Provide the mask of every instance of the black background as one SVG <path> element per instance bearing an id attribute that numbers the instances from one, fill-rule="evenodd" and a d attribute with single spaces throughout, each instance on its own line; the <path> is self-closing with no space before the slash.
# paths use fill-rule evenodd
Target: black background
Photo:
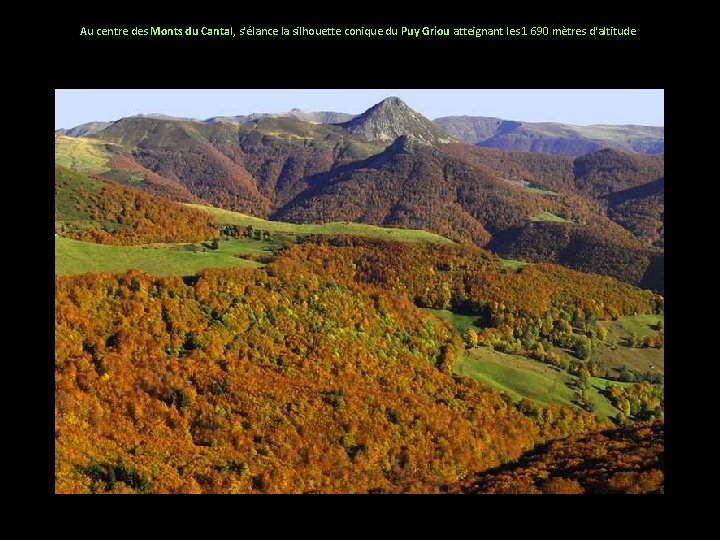
<path id="1" fill-rule="evenodd" d="M 379 8 L 357 4 L 337 4 L 333 13 L 308 5 L 301 7 L 302 15 L 291 15 L 286 8 L 274 4 L 266 9 L 277 13 L 249 14 L 238 5 L 225 9 L 211 3 L 194 5 L 192 14 L 179 7 L 152 15 L 145 6 L 135 11 L 126 6 L 109 6 L 107 14 L 98 14 L 96 8 L 56 12 L 48 21 L 41 52 L 25 56 L 20 81 L 27 98 L 34 121 L 22 136 L 47 143 L 46 161 L 39 159 L 37 145 L 23 163 L 33 163 L 33 181 L 18 186 L 31 190 L 27 196 L 44 208 L 29 225 L 37 231 L 28 232 L 44 244 L 46 256 L 37 267 L 23 269 L 25 280 L 37 272 L 40 285 L 22 293 L 35 295 L 27 317 L 33 321 L 34 336 L 41 324 L 49 338 L 44 348 L 33 355 L 32 377 L 43 378 L 35 387 L 44 400 L 31 434 L 38 440 L 27 451 L 38 452 L 37 463 L 47 464 L 32 471 L 39 476 L 31 492 L 52 494 L 54 487 L 53 417 L 54 397 L 53 219 L 54 195 L 53 187 L 54 89 L 59 88 L 543 88 L 666 88 L 666 102 L 673 100 L 673 84 L 668 70 L 666 28 L 658 13 L 643 10 L 640 14 L 629 13 L 626 6 L 589 6 L 582 15 L 576 10 L 551 14 L 544 5 L 531 12 L 516 4 L 496 6 L 497 14 L 480 5 L 471 13 L 466 6 L 436 4 L 431 13 L 416 7 L 403 8 L 401 15 L 390 14 L 387 7 Z M 80 27 L 236 27 L 249 25 L 260 27 L 423 27 L 555 27 L 630 26 L 637 29 L 637 37 L 545 37 L 503 38 L 446 37 L 340 38 L 318 37 L 290 38 L 80 37 Z M 680 389 L 671 382 L 668 386 L 668 453 L 675 455 L 673 397 Z M 675 287 L 668 283 L 670 326 L 666 350 L 672 351 L 676 300 L 672 297 Z M 486 497 L 469 503 L 481 515 L 502 504 Z M 667 460 L 666 490 L 672 494 L 675 483 L 673 459 Z M 404 518 L 423 524 L 421 505 L 403 513 Z M 563 498 L 561 512 L 566 519 L 579 499 Z M 542 508 L 557 505 L 557 500 L 549 497 L 531 504 Z M 670 360 L 667 369 L 670 381 L 679 374 Z M 670 150 L 668 176 L 672 179 L 676 167 Z M 667 247 L 672 251 L 673 226 L 669 223 Z M 443 525 L 455 520 L 446 515 L 436 515 Z M 666 146 L 671 149 L 675 140 L 671 128 Z M 328 497 L 313 497 L 323 505 L 331 504 Z M 667 183 L 671 202 L 675 191 L 672 181 Z M 633 516 L 646 504 L 634 503 Z M 524 524 L 532 528 L 541 523 L 529 519 Z M 398 499 L 381 497 L 381 506 Z M 294 524 L 311 526 L 313 522 L 302 519 Z M 669 106 L 665 121 L 673 125 Z M 40 319 L 38 312 L 41 305 L 48 306 Z M 454 506 L 458 498 L 445 496 Z M 525 521 L 513 519 L 514 528 Z M 53 498 L 68 503 L 68 496 Z M 246 112 L 239 103 L 237 115 Z M 283 497 L 272 497 L 273 506 Z"/>

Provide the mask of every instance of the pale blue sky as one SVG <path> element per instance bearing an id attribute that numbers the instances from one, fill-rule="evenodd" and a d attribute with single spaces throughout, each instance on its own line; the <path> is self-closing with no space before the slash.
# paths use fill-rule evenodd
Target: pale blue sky
<path id="1" fill-rule="evenodd" d="M 538 122 L 556 122 L 580 125 L 595 124 L 619 124 L 664 125 L 664 90 L 528 90 L 469 90 L 391 89 L 383 90 L 313 89 L 291 90 L 139 90 L 88 90 L 58 89 L 55 95 L 55 128 L 68 128 L 91 121 L 108 121 L 138 114 L 159 113 L 170 115 L 203 119 L 214 116 L 246 115 L 255 112 L 283 112 L 295 108 L 312 111 L 326 110 L 358 114 L 388 96 L 398 96 L 411 107 L 430 119 L 452 115 L 491 116 L 511 120 Z"/>

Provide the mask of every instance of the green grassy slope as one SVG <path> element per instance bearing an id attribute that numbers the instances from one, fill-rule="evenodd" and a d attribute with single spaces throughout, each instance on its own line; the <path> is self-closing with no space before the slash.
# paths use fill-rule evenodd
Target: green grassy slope
<path id="1" fill-rule="evenodd" d="M 454 365 L 454 374 L 466 376 L 505 392 L 516 400 L 527 398 L 544 403 L 557 403 L 572 407 L 575 394 L 573 383 L 575 377 L 552 366 L 540 363 L 521 356 L 504 354 L 486 347 L 479 347 L 469 351 Z M 618 384 L 625 386 L 629 383 L 618 383 L 592 377 L 589 398 L 594 408 L 594 412 L 600 417 L 614 417 L 618 412 L 600 392 L 609 384 Z"/>
<path id="2" fill-rule="evenodd" d="M 91 174 L 98 174 L 109 170 L 108 163 L 111 155 L 105 150 L 106 142 L 83 138 L 76 138 L 56 135 L 55 140 L 55 156 L 56 164 L 79 172 Z"/>
<path id="3" fill-rule="evenodd" d="M 68 169 L 56 167 L 55 184 L 55 220 L 56 226 L 66 223 L 73 223 L 78 227 L 89 227 L 97 224 L 92 216 L 92 209 L 86 200 L 88 195 L 99 195 L 103 190 L 103 183 L 95 179 Z"/>
<path id="4" fill-rule="evenodd" d="M 553 197 L 557 197 L 561 195 L 560 194 L 551 190 L 542 187 L 532 186 L 533 185 L 524 187 L 524 190 L 530 193 Z"/>
<path id="5" fill-rule="evenodd" d="M 456 375 L 467 376 L 506 393 L 516 400 L 527 398 L 544 403 L 557 403 L 572 407 L 576 392 L 574 381 L 578 378 L 553 366 L 541 363 L 522 356 L 502 353 L 487 347 L 478 347 L 468 350 L 456 363 L 453 370 Z M 629 384 L 593 377 L 591 381 L 591 387 L 588 394 L 596 414 L 602 417 L 615 416 L 618 412 L 601 392 L 609 384 L 618 384 L 625 386 Z M 449 322 L 460 334 L 473 326 L 477 316 L 461 315 L 448 310 L 423 309 Z M 638 321 L 624 321 L 624 324 L 636 324 Z"/>
<path id="6" fill-rule="evenodd" d="M 505 354 L 486 347 L 481 347 L 468 351 L 456 364 L 454 370 L 456 374 L 470 377 L 504 391 L 517 400 L 525 397 L 546 403 L 559 403 L 570 406 L 575 392 L 569 385 L 573 377 L 559 369 L 520 356 Z"/>
<path id="7" fill-rule="evenodd" d="M 530 264 L 524 261 L 512 259 L 501 259 L 501 267 L 507 269 L 514 270 L 518 270 Z"/>
<path id="8" fill-rule="evenodd" d="M 90 243 L 65 238 L 55 237 L 55 250 L 56 274 L 76 274 L 96 272 L 124 272 L 130 269 L 137 269 L 159 276 L 175 275 L 186 276 L 193 275 L 204 268 L 215 267 L 259 267 L 259 263 L 239 258 L 233 255 L 241 255 L 269 253 L 265 244 L 256 241 L 254 247 L 242 242 L 224 241 L 220 243 L 220 249 L 211 251 L 194 251 L 186 250 L 190 245 L 114 246 Z"/>
<path id="9" fill-rule="evenodd" d="M 606 326 L 609 332 L 608 336 L 620 339 L 628 337 L 635 332 L 640 338 L 652 334 L 656 331 L 655 327 L 659 320 L 664 322 L 664 315 L 650 314 L 643 314 L 623 317 L 615 321 L 601 322 L 600 324 Z"/>
<path id="10" fill-rule="evenodd" d="M 440 235 L 421 230 L 383 227 L 358 223 L 338 222 L 319 224 L 298 224 L 265 220 L 240 213 L 208 206 L 193 204 L 186 205 L 204 211 L 214 216 L 217 224 L 237 225 L 243 227 L 250 225 L 257 229 L 274 233 L 283 233 L 291 235 L 307 235 L 311 234 L 332 235 L 351 235 L 385 239 L 383 240 L 428 243 L 451 243 L 450 240 Z"/>
<path id="11" fill-rule="evenodd" d="M 542 211 L 533 218 L 532 221 L 540 221 L 561 222 L 570 223 L 571 221 L 556 215 L 550 212 L 546 211 Z"/>
<path id="12" fill-rule="evenodd" d="M 478 329 L 474 322 L 479 318 L 477 315 L 463 315 L 447 310 L 443 310 L 428 308 L 421 308 L 425 311 L 429 312 L 446 320 L 461 333 L 470 328 Z"/>

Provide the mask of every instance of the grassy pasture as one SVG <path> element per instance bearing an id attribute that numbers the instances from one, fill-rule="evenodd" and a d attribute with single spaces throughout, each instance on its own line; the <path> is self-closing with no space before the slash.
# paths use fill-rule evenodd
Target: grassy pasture
<path id="1" fill-rule="evenodd" d="M 448 238 L 422 230 L 395 228 L 348 222 L 335 222 L 319 224 L 298 224 L 266 220 L 236 212 L 204 205 L 188 204 L 187 206 L 201 210 L 211 214 L 215 218 L 215 222 L 220 225 L 228 224 L 243 227 L 250 225 L 254 228 L 273 233 L 282 233 L 292 235 L 307 235 L 311 234 L 332 235 L 350 235 L 377 238 L 393 241 L 428 243 L 452 243 Z"/>
<path id="2" fill-rule="evenodd" d="M 258 255 L 269 253 L 267 245 L 258 241 L 253 246 L 246 242 L 221 241 L 219 250 L 202 251 L 202 247 L 194 248 L 189 244 L 175 244 L 140 246 L 112 246 L 79 241 L 60 237 L 55 238 L 55 272 L 62 275 L 102 272 L 124 272 L 131 269 L 136 269 L 159 276 L 177 275 L 182 276 L 194 275 L 204 268 L 217 267 L 248 267 L 252 268 L 260 266 L 258 262 L 239 258 L 235 255 Z"/>

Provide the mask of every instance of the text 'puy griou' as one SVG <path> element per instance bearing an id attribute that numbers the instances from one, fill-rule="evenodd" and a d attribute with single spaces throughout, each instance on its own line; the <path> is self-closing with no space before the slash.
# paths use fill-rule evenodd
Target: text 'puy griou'
<path id="1" fill-rule="evenodd" d="M 432 27 L 412 28 L 402 26 L 400 34 L 402 36 L 408 36 L 419 37 L 420 35 L 425 36 L 450 36 L 450 28 L 444 28 Z"/>

